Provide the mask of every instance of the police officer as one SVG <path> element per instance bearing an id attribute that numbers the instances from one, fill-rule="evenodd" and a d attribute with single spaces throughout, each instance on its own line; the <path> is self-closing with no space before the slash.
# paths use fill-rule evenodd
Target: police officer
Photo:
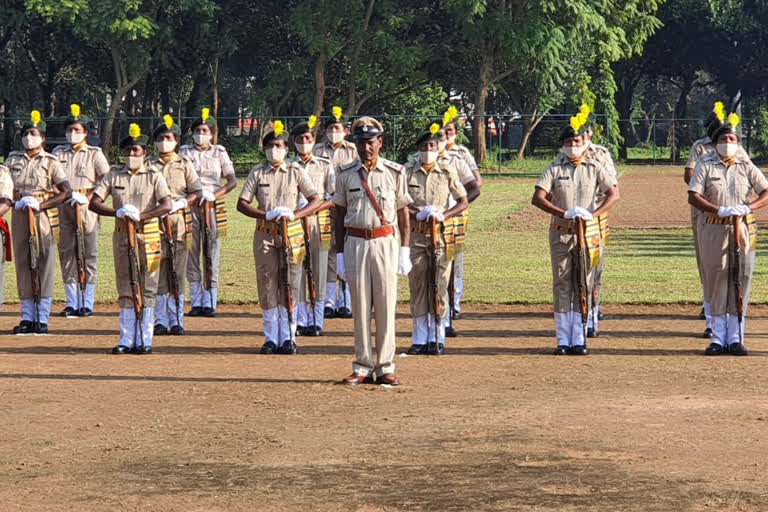
<path id="1" fill-rule="evenodd" d="M 325 122 L 325 141 L 317 144 L 313 149 L 314 154 L 331 160 L 331 166 L 335 174 L 339 173 L 339 169 L 355 161 L 358 155 L 354 144 L 348 142 L 345 138 L 347 134 L 347 127 L 342 108 L 336 105 L 332 109 L 332 114 Z M 351 318 L 352 314 L 349 306 L 351 300 L 348 287 L 344 281 L 338 280 L 336 270 L 336 261 L 335 238 L 332 232 L 331 239 L 331 246 L 328 256 L 326 295 L 326 302 L 324 312 L 325 318 Z M 340 290 L 338 285 L 339 281 L 342 285 Z M 333 220 L 334 209 L 331 210 Z"/>
<path id="2" fill-rule="evenodd" d="M 353 385 L 372 381 L 374 372 L 379 384 L 396 385 L 400 382 L 394 372 L 395 336 L 395 315 L 397 291 L 397 274 L 406 275 L 411 271 L 410 250 L 410 221 L 408 207 L 413 201 L 408 193 L 407 180 L 400 165 L 384 159 L 379 154 L 382 144 L 383 128 L 378 121 L 370 117 L 362 117 L 353 122 L 352 131 L 359 159 L 341 168 L 336 181 L 336 191 L 333 198 L 336 208 L 337 274 L 349 283 L 354 314 L 355 358 L 352 374 L 343 379 L 343 383 Z M 371 315 L 376 320 L 376 356 L 373 352 L 371 340 Z M 400 240 L 395 235 L 395 227 L 399 228 Z"/>
<path id="3" fill-rule="evenodd" d="M 191 125 L 193 144 L 182 146 L 178 153 L 182 156 L 191 159 L 198 174 L 203 188 L 198 203 L 187 205 L 192 213 L 192 247 L 189 252 L 187 266 L 187 277 L 189 281 L 191 308 L 189 316 L 215 317 L 217 306 L 221 243 L 226 223 L 226 210 L 223 202 L 224 196 L 233 190 L 237 184 L 233 163 L 224 146 L 211 143 L 217 129 L 216 119 L 210 115 L 210 108 L 203 108 L 200 117 L 194 120 Z M 201 261 L 204 257 L 205 206 L 206 201 L 209 205 L 211 217 L 209 221 L 210 228 L 211 266 L 211 289 L 206 291 L 201 268 Z"/>
<path id="4" fill-rule="evenodd" d="M 719 355 L 725 352 L 739 356 L 747 356 L 747 350 L 743 343 L 745 314 L 747 308 L 756 251 L 755 245 L 757 226 L 751 212 L 768 204 L 768 181 L 763 173 L 740 150 L 740 142 L 736 130 L 740 118 L 735 114 L 731 114 L 723 125 L 713 133 L 712 140 L 715 144 L 716 152 L 702 156 L 697 162 L 689 187 L 689 202 L 702 212 L 698 227 L 699 245 L 704 287 L 704 296 L 710 307 L 712 336 L 710 344 L 704 352 L 708 355 Z M 734 272 L 738 272 L 743 308 L 738 310 L 737 280 L 733 277 Z M 736 245 L 738 238 L 741 255 L 738 269 L 736 265 Z M 738 222 L 739 228 L 738 237 L 735 231 Z M 759 196 L 752 201 L 753 192 Z"/>
<path id="5" fill-rule="evenodd" d="M 21 323 L 13 329 L 15 334 L 47 333 L 53 290 L 55 256 L 53 246 L 58 236 L 58 211 L 56 207 L 71 196 L 71 188 L 58 158 L 44 150 L 46 126 L 38 110 L 31 112 L 30 120 L 23 124 L 21 131 L 24 151 L 12 151 L 4 164 L 9 168 L 14 186 L 14 210 L 12 214 L 12 235 L 16 266 L 18 295 L 21 302 Z M 35 233 L 36 247 L 31 249 L 29 244 L 30 230 L 30 212 Z M 39 280 L 33 280 L 30 264 L 36 261 Z"/>
<path id="6" fill-rule="evenodd" d="M 418 139 L 419 161 L 410 160 L 405 168 L 409 193 L 414 201 L 409 207 L 411 218 L 410 256 L 413 269 L 409 272 L 410 304 L 413 321 L 412 344 L 407 353 L 412 355 L 427 354 L 438 355 L 444 353 L 445 329 L 448 317 L 448 287 L 451 271 L 449 258 L 442 224 L 468 207 L 467 195 L 455 169 L 439 160 L 440 124 L 435 123 Z M 436 286 L 440 307 L 439 316 L 435 312 L 433 282 Z M 432 228 L 433 219 L 437 224 L 437 247 L 435 249 Z"/>
<path id="7" fill-rule="evenodd" d="M 145 165 L 148 137 L 142 134 L 138 124 L 130 124 L 129 135 L 119 143 L 126 163 L 113 166 L 108 173 L 96 186 L 90 204 L 90 209 L 99 215 L 116 217 L 113 238 L 114 263 L 120 310 L 120 340 L 112 350 L 113 355 L 131 353 L 148 354 L 152 352 L 155 297 L 158 289 L 159 270 L 162 251 L 160 241 L 159 218 L 169 213 L 172 207 L 171 195 L 165 179 L 161 173 L 152 170 Z M 141 322 L 136 314 L 131 279 L 129 252 L 129 221 L 136 226 L 136 252 L 143 303 Z M 103 201 L 112 196 L 113 208 L 106 206 Z"/>
<path id="8" fill-rule="evenodd" d="M 251 170 L 238 200 L 237 209 L 246 216 L 256 219 L 253 248 L 256 267 L 259 302 L 263 312 L 263 328 L 266 340 L 261 349 L 262 354 L 295 354 L 297 350 L 295 340 L 296 316 L 289 317 L 289 300 L 287 291 L 280 287 L 286 276 L 280 276 L 280 269 L 286 269 L 287 278 L 293 297 L 299 297 L 301 266 L 294 261 L 287 262 L 283 252 L 281 219 L 291 221 L 312 214 L 320 204 L 320 199 L 314 188 L 311 177 L 294 162 L 287 162 L 288 142 L 282 121 L 276 121 L 273 129 L 262 140 L 267 162 L 257 165 Z M 308 201 L 304 208 L 299 208 L 300 194 Z M 258 204 L 251 205 L 255 198 Z"/>
<path id="9" fill-rule="evenodd" d="M 87 144 L 89 118 L 81 113 L 80 105 L 74 104 L 70 108 L 70 113 L 65 122 L 65 134 L 68 144 L 57 146 L 52 153 L 60 160 L 62 168 L 73 189 L 69 204 L 64 204 L 58 207 L 61 232 L 58 248 L 62 276 L 65 288 L 66 306 L 59 316 L 68 317 L 84 317 L 91 316 L 93 312 L 97 272 L 99 217 L 88 209 L 88 203 L 96 184 L 109 170 L 109 164 L 100 147 Z M 83 257 L 85 273 L 85 291 L 80 288 L 78 262 Z M 81 222 L 79 229 L 82 235 L 82 246 L 79 255 L 76 231 L 78 216 Z"/>
<path id="10" fill-rule="evenodd" d="M 311 116 L 307 122 L 298 123 L 290 130 L 297 156 L 290 161 L 311 178 L 316 192 L 323 201 L 314 213 L 305 218 L 305 225 L 310 242 L 310 254 L 306 255 L 310 260 L 316 292 L 314 311 L 308 293 L 308 275 L 303 271 L 301 275 L 300 292 L 297 305 L 297 318 L 299 334 L 310 336 L 322 336 L 326 290 L 326 278 L 328 266 L 328 255 L 331 237 L 329 209 L 334 205 L 330 199 L 335 190 L 335 176 L 330 159 L 312 154 L 315 141 L 314 131 L 317 121 L 316 116 Z M 321 236 L 321 228 L 325 234 Z"/>
<path id="11" fill-rule="evenodd" d="M 562 151 L 543 173 L 536 186 L 532 201 L 533 205 L 552 215 L 549 237 L 553 281 L 554 309 L 557 343 L 555 354 L 587 355 L 587 351 L 575 283 L 579 277 L 573 274 L 573 249 L 578 243 L 576 218 L 589 221 L 610 209 L 619 200 L 619 191 L 615 177 L 597 160 L 592 158 L 586 153 L 588 142 L 584 135 L 588 126 L 586 116 L 575 116 L 561 133 Z M 598 204 L 596 193 L 599 189 L 605 196 Z M 591 270 L 587 276 L 587 285 L 594 282 Z"/>
<path id="12" fill-rule="evenodd" d="M 174 258 L 172 262 L 166 243 L 163 243 L 163 257 L 160 270 L 156 301 L 154 335 L 180 335 L 184 334 L 183 311 L 187 256 L 187 231 L 186 212 L 189 206 L 196 203 L 203 187 L 191 160 L 176 153 L 180 136 L 180 128 L 170 115 L 165 115 L 163 121 L 155 129 L 152 136 L 158 156 L 151 158 L 146 164 L 151 171 L 162 174 L 165 179 L 171 195 L 172 207 L 168 215 L 169 223 L 164 217 L 161 221 L 161 232 L 166 236 L 171 236 L 174 246 Z M 179 292 L 178 305 L 168 278 L 171 271 L 176 273 L 176 284 Z M 166 232 L 167 224 L 170 224 L 171 234 Z"/>
<path id="13" fill-rule="evenodd" d="M 4 300 L 4 262 L 12 260 L 12 247 L 10 231 L 9 227 L 5 219 L 3 218 L 13 204 L 14 187 L 10 172 L 8 168 L 0 163 L 0 307 Z"/>

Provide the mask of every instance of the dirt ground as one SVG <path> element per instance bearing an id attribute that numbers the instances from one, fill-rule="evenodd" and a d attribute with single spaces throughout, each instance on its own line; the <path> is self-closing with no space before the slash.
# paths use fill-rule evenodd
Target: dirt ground
<path id="1" fill-rule="evenodd" d="M 50 336 L 0 335 L 0 510 L 177 511 L 612 510 L 768 510 L 768 334 L 768 307 L 751 308 L 747 332 L 748 358 L 702 356 L 707 341 L 696 336 L 704 327 L 693 306 L 607 306 L 601 337 L 591 341 L 589 357 L 553 356 L 554 326 L 548 306 L 466 306 L 465 319 L 456 323 L 462 336 L 450 341 L 446 356 L 396 358 L 403 386 L 387 389 L 365 384 L 352 389 L 336 382 L 352 370 L 351 320 L 328 320 L 325 338 L 299 338 L 299 356 L 259 356 L 261 319 L 255 306 L 223 306 L 216 319 L 188 318 L 186 337 L 156 337 L 156 353 L 150 356 L 112 356 L 107 353 L 116 340 L 117 308 L 104 306 L 91 319 L 54 319 Z M 403 305 L 398 316 L 398 353 L 409 346 L 410 321 Z M 17 321 L 18 310 L 8 306 L 0 316 L 0 329 L 6 333 Z"/>

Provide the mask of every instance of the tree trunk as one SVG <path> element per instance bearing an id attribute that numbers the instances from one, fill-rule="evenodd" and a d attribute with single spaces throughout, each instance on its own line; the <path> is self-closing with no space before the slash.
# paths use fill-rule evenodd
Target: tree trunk
<path id="1" fill-rule="evenodd" d="M 530 119 L 524 120 L 523 126 L 524 126 L 523 136 L 517 157 L 518 161 L 524 159 L 525 151 L 529 141 L 531 135 L 535 129 L 539 124 L 543 118 L 543 116 L 538 115 L 537 116 L 535 112 Z"/>
<path id="2" fill-rule="evenodd" d="M 102 147 L 105 155 L 109 155 L 113 141 L 114 121 L 122 106 L 123 98 L 138 82 L 141 76 L 130 78 L 125 68 L 125 64 L 121 56 L 117 47 L 113 45 L 111 49 L 111 53 L 117 86 L 108 110 L 104 126 L 104 134 L 102 140 Z"/>
<path id="3" fill-rule="evenodd" d="M 347 114 L 356 116 L 359 105 L 357 102 L 356 79 L 360 54 L 362 50 L 364 36 L 368 28 L 374 7 L 375 0 L 369 0 L 364 20 L 360 30 L 357 35 L 357 39 L 353 53 L 350 62 L 350 74 L 349 76 Z"/>
<path id="4" fill-rule="evenodd" d="M 493 51 L 490 44 L 486 44 L 483 52 L 475 98 L 475 104 L 473 129 L 475 152 L 475 158 L 478 164 L 487 160 L 486 137 L 486 122 L 485 118 L 486 110 L 486 104 L 494 60 Z"/>
<path id="5" fill-rule="evenodd" d="M 326 90 L 325 73 L 327 65 L 329 61 L 329 56 L 323 51 L 317 56 L 314 67 L 315 91 L 314 104 L 312 114 L 319 117 L 322 112 L 325 94 Z"/>
<path id="6" fill-rule="evenodd" d="M 676 129 L 677 127 L 676 120 L 684 119 L 687 113 L 687 106 L 688 98 L 696 81 L 696 74 L 691 74 L 684 77 L 684 81 L 681 87 L 679 96 L 675 107 L 672 125 L 672 129 L 669 138 L 670 142 L 671 156 L 673 162 L 679 161 L 680 157 L 679 135 Z"/>

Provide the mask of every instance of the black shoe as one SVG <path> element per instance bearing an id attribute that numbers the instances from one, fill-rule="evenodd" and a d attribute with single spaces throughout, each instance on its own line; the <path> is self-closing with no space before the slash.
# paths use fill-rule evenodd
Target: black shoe
<path id="1" fill-rule="evenodd" d="M 133 350 L 132 353 L 139 355 L 148 355 L 153 353 L 153 349 L 152 346 L 141 346 L 143 347 L 138 347 Z"/>
<path id="2" fill-rule="evenodd" d="M 444 344 L 441 343 L 431 342 L 427 344 L 427 353 L 430 355 L 442 355 L 444 352 Z"/>
<path id="3" fill-rule="evenodd" d="M 177 325 L 170 327 L 169 334 L 175 336 L 179 335 L 184 335 L 184 330 L 181 326 Z"/>
<path id="4" fill-rule="evenodd" d="M 276 344 L 274 342 L 270 341 L 266 341 L 263 345 L 260 352 L 262 354 L 273 354 L 276 352 L 277 348 Z"/>
<path id="5" fill-rule="evenodd" d="M 329 318 L 334 318 L 335 316 L 335 311 L 333 308 L 326 306 L 324 309 L 324 318 L 328 319 Z"/>
<path id="6" fill-rule="evenodd" d="M 462 318 L 462 316 L 461 312 L 455 309 L 454 309 L 452 314 L 452 318 L 458 320 Z"/>
<path id="7" fill-rule="evenodd" d="M 598 320 L 604 320 L 605 318 L 605 316 L 602 311 L 598 311 L 598 317 L 597 315 Z"/>
<path id="8" fill-rule="evenodd" d="M 587 337 L 590 338 L 595 338 L 599 337 L 599 331 L 597 331 L 592 328 L 588 328 L 587 333 Z"/>
<path id="9" fill-rule="evenodd" d="M 157 324 L 154 326 L 154 330 L 153 332 L 155 336 L 159 336 L 168 335 L 168 328 L 165 326 L 161 324 Z"/>
<path id="10" fill-rule="evenodd" d="M 39 334 L 46 334 L 49 332 L 48 328 L 48 324 L 42 323 L 37 323 L 33 324 L 34 329 L 34 333 Z"/>
<path id="11" fill-rule="evenodd" d="M 127 354 L 131 353 L 132 352 L 132 348 L 124 345 L 119 345 L 118 343 L 111 351 L 111 353 L 116 355 Z"/>
<path id="12" fill-rule="evenodd" d="M 406 352 L 406 354 L 411 355 L 423 355 L 426 353 L 427 349 L 427 345 L 425 344 L 418 345 L 416 344 L 412 344 Z"/>
<path id="13" fill-rule="evenodd" d="M 348 308 L 343 307 L 336 310 L 335 315 L 336 318 L 352 318 L 352 314 L 349 308 Z"/>
<path id="14" fill-rule="evenodd" d="M 716 343 L 711 343 L 705 350 L 705 355 L 709 356 L 722 355 L 724 352 L 723 346 L 720 345 Z"/>
<path id="15" fill-rule="evenodd" d="M 61 317 L 74 317 L 78 316 L 78 311 L 75 309 L 71 307 L 67 306 L 59 315 Z"/>
<path id="16" fill-rule="evenodd" d="M 291 355 L 297 354 L 297 347 L 295 343 L 291 341 L 285 341 L 276 351 L 278 354 Z"/>
<path id="17" fill-rule="evenodd" d="M 457 332 L 452 326 L 448 326 L 445 330 L 445 336 L 453 338 L 457 337 Z"/>
<path id="18" fill-rule="evenodd" d="M 736 356 L 747 356 L 748 352 L 745 346 L 740 342 L 736 342 L 738 343 L 733 343 L 728 345 L 727 350 L 728 354 Z"/>
<path id="19" fill-rule="evenodd" d="M 210 307 L 204 307 L 206 308 L 202 308 L 201 316 L 207 317 L 211 318 L 216 316 L 216 312 L 214 308 Z"/>
<path id="20" fill-rule="evenodd" d="M 713 334 L 713 332 L 711 328 L 706 328 L 702 335 L 702 337 L 708 339 L 712 338 Z"/>
<path id="21" fill-rule="evenodd" d="M 570 350 L 570 346 L 562 346 L 558 345 L 554 351 L 554 355 L 564 355 L 568 354 Z"/>
<path id="22" fill-rule="evenodd" d="M 701 320 L 705 320 L 706 318 L 704 307 L 702 307 L 699 315 L 699 319 Z"/>
<path id="23" fill-rule="evenodd" d="M 202 312 L 204 308 L 203 308 L 199 306 L 196 306 L 191 308 L 191 309 L 187 314 L 187 316 L 194 317 L 202 316 Z"/>
<path id="24" fill-rule="evenodd" d="M 13 327 L 13 334 L 27 334 L 34 333 L 34 323 L 30 321 L 22 320 L 19 325 Z"/>
<path id="25" fill-rule="evenodd" d="M 313 326 L 308 326 L 304 328 L 303 336 L 313 337 L 316 337 L 323 336 L 323 332 L 319 326 Z"/>
<path id="26" fill-rule="evenodd" d="M 83 307 L 78 310 L 78 316 L 83 317 L 89 317 L 93 315 L 93 311 L 89 308 L 87 308 Z"/>
<path id="27" fill-rule="evenodd" d="M 572 355 L 580 355 L 578 356 L 588 355 L 588 350 L 586 346 L 582 345 L 578 345 L 570 347 L 569 354 Z"/>

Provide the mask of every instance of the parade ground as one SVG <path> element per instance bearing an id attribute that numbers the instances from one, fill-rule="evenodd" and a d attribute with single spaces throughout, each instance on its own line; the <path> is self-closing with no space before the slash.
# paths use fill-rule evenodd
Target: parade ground
<path id="1" fill-rule="evenodd" d="M 704 357 L 703 321 L 698 319 L 700 294 L 688 217 L 689 209 L 680 167 L 620 167 L 622 201 L 608 221 L 613 228 L 606 259 L 604 321 L 587 357 L 550 355 L 555 345 L 546 215 L 529 205 L 538 173 L 486 177 L 481 198 L 473 205 L 466 261 L 467 301 L 444 356 L 396 357 L 401 387 L 337 384 L 352 369 L 352 320 L 327 319 L 324 338 L 298 338 L 299 355 L 259 355 L 263 340 L 251 250 L 252 223 L 233 210 L 237 191 L 230 195 L 230 229 L 222 253 L 222 304 L 215 319 L 185 318 L 187 336 L 156 337 L 154 355 L 109 355 L 117 339 L 118 319 L 111 254 L 111 218 L 103 221 L 97 313 L 89 319 L 51 319 L 51 335 L 39 336 L 0 335 L 0 511 L 360 511 L 631 510 L 756 511 L 768 509 L 768 303 L 766 236 L 761 233 L 746 331 L 747 357 Z M 8 334 L 19 319 L 12 266 L 8 264 L 0 331 Z M 397 321 L 398 355 L 411 344 L 406 280 L 402 279 Z"/>

